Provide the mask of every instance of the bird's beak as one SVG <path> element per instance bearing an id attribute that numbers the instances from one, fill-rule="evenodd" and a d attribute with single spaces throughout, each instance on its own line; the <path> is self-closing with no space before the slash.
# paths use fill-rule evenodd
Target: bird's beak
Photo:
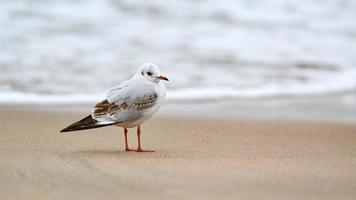
<path id="1" fill-rule="evenodd" d="M 162 75 L 158 76 L 155 78 L 162 80 L 168 81 L 170 80 L 166 77 Z"/>

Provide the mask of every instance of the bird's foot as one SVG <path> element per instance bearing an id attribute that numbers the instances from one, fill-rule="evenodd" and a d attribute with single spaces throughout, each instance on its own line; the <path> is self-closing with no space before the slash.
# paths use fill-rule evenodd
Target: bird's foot
<path id="1" fill-rule="evenodd" d="M 140 148 L 137 148 L 136 152 L 156 152 L 153 150 L 147 150 L 149 149 L 144 150 Z"/>
<path id="2" fill-rule="evenodd" d="M 136 151 L 136 150 L 128 148 L 125 148 L 125 151 Z"/>

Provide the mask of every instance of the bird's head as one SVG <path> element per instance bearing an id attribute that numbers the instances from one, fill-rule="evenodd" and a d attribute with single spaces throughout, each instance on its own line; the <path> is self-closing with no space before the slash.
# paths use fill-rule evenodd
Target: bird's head
<path id="1" fill-rule="evenodd" d="M 158 66 L 152 63 L 145 63 L 147 64 L 143 64 L 138 70 L 136 74 L 136 76 L 141 76 L 146 79 L 150 81 L 158 83 L 158 82 L 162 80 L 169 81 L 168 78 L 162 75 L 161 74 L 159 69 Z"/>

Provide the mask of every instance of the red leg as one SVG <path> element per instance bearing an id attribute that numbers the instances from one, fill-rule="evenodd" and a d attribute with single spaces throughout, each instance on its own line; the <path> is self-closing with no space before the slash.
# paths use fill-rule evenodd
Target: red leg
<path id="1" fill-rule="evenodd" d="M 125 151 L 133 151 L 133 150 L 129 148 L 128 143 L 127 135 L 128 131 L 127 128 L 124 128 L 125 143 Z"/>
<path id="2" fill-rule="evenodd" d="M 142 150 L 141 145 L 140 137 L 141 133 L 141 130 L 139 125 L 137 128 L 137 134 L 138 146 L 136 152 L 154 152 L 154 150 Z"/>

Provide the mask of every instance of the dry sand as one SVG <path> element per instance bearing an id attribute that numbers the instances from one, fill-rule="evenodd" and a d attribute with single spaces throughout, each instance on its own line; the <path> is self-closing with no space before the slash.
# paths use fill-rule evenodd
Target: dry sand
<path id="1" fill-rule="evenodd" d="M 155 153 L 124 152 L 122 129 L 111 127 L 75 133 L 58 133 L 60 129 L 85 115 L 59 112 L 53 112 L 0 108 L 0 191 L 1 199 L 156 199 L 356 199 L 356 125 L 285 122 L 280 121 L 270 122 L 222 120 L 176 119 L 175 118 L 163 119 L 154 118 L 143 126 L 143 146 L 156 150 Z M 134 130 L 130 129 L 130 143 L 133 148 L 136 144 Z"/>

